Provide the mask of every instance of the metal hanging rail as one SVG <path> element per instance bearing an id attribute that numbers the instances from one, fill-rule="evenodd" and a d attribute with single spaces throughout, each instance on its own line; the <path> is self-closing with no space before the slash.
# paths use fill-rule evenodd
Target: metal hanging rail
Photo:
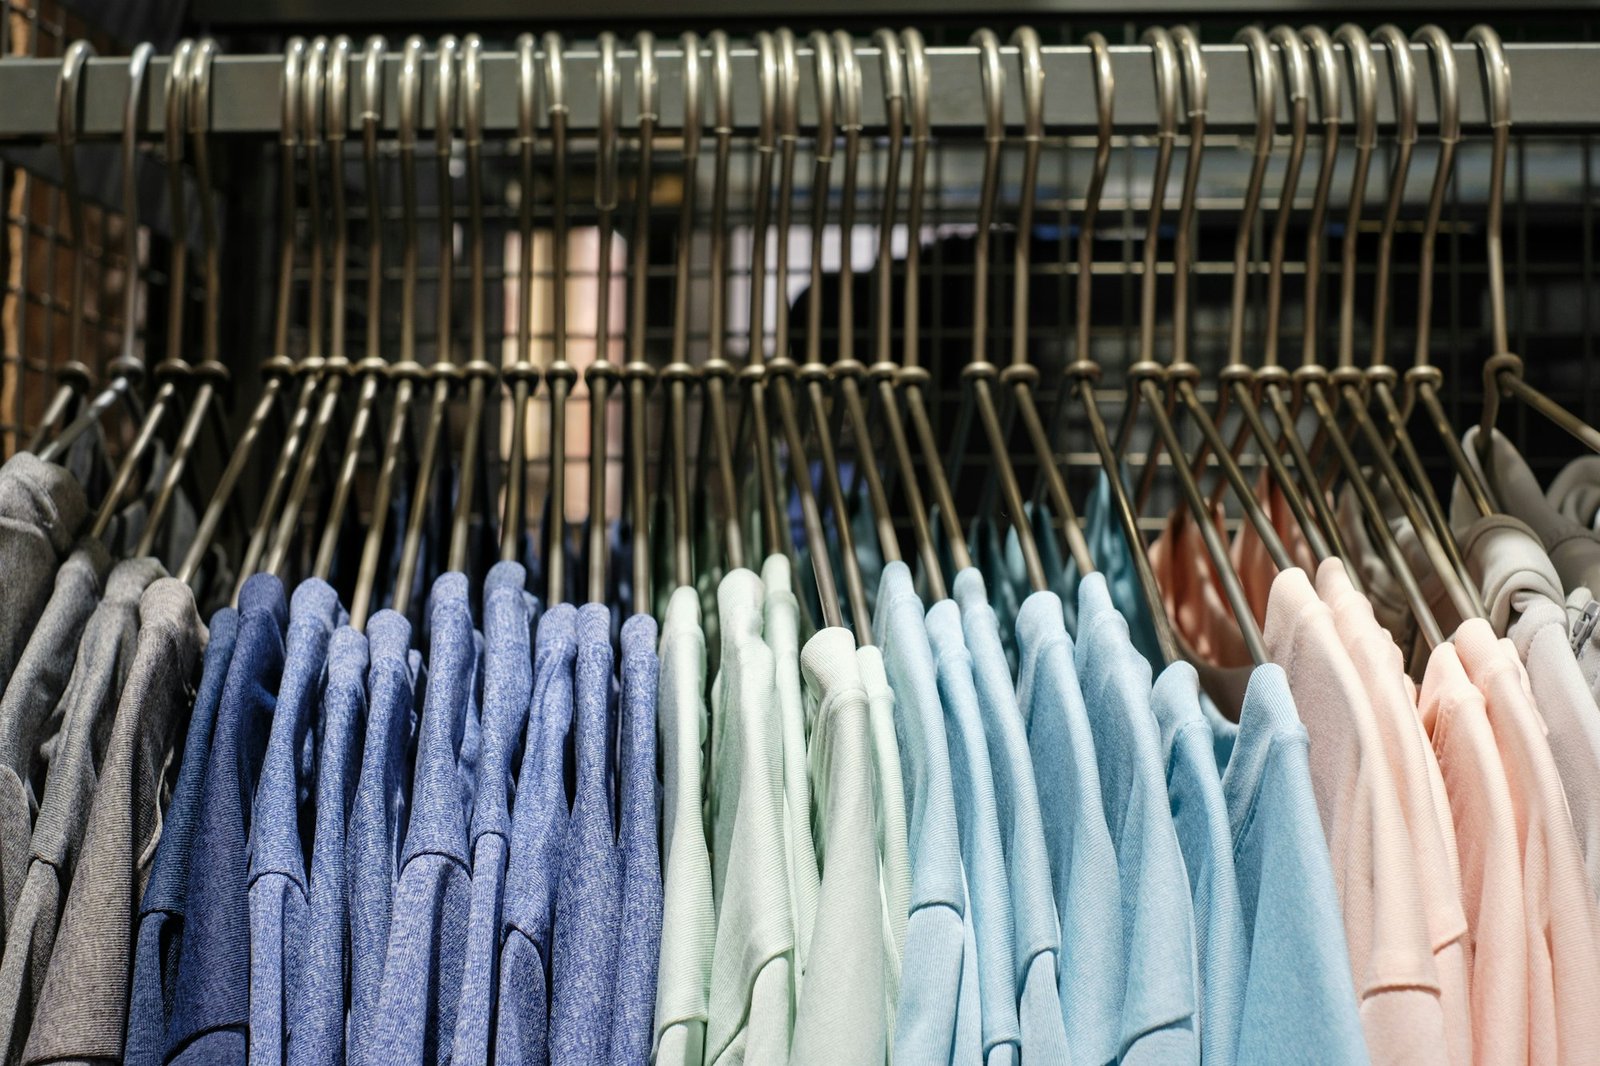
<path id="1" fill-rule="evenodd" d="M 1600 43 L 1507 43 L 1504 48 L 1514 94 L 1513 115 L 1518 131 L 1593 129 L 1600 114 Z M 263 134 L 278 131 L 282 56 L 274 54 L 217 56 L 213 72 L 211 131 L 220 134 Z M 50 140 L 55 134 L 55 94 L 61 63 L 50 59 L 6 59 L 0 63 L 0 141 Z M 929 48 L 930 106 L 934 125 L 944 131 L 977 130 L 983 125 L 977 49 L 969 47 Z M 1045 111 L 1051 133 L 1095 128 L 1093 73 L 1089 49 L 1081 46 L 1045 47 Z M 1242 45 L 1206 45 L 1203 50 L 1208 78 L 1208 129 L 1252 131 L 1256 123 L 1249 55 Z M 125 58 L 90 59 L 83 76 L 80 137 L 114 137 L 121 132 L 128 83 Z M 1157 113 L 1149 49 L 1136 45 L 1110 49 L 1116 84 L 1115 127 L 1124 132 L 1149 131 Z M 516 53 L 495 51 L 483 56 L 486 132 L 517 129 Z M 595 129 L 598 52 L 584 46 L 565 52 L 569 131 Z M 760 125 L 757 52 L 744 48 L 731 51 L 734 128 L 752 132 Z M 1464 42 L 1454 46 L 1461 80 L 1461 120 L 1467 128 L 1487 128 L 1483 70 L 1477 48 Z M 662 46 L 656 54 L 662 127 L 679 128 L 682 120 L 682 52 Z M 878 50 L 863 42 L 856 51 L 862 82 L 862 122 L 868 129 L 885 121 Z M 146 87 L 144 131 L 153 140 L 162 134 L 167 57 L 153 59 Z M 1421 45 L 1415 47 L 1419 122 L 1434 122 L 1433 66 Z M 386 59 L 383 129 L 397 129 L 399 56 Z M 809 51 L 799 50 L 801 123 L 815 120 Z M 1004 106 L 1008 126 L 1023 122 L 1020 80 L 1007 79 Z M 1378 121 L 1390 123 L 1394 114 L 1391 79 L 1380 79 Z M 619 73 L 625 85 L 635 76 L 636 53 L 618 53 Z M 625 126 L 636 119 L 634 102 L 626 98 L 618 120 Z M 1339 95 L 1349 121 L 1353 95 L 1346 84 Z M 346 104 L 351 125 L 359 120 L 354 92 Z M 1287 103 L 1280 93 L 1279 122 L 1287 124 Z M 431 129 L 434 115 L 425 108 L 419 126 Z M 1339 77 L 1348 81 L 1348 64 L 1339 64 Z M 424 82 L 433 79 L 432 62 L 425 67 Z"/>

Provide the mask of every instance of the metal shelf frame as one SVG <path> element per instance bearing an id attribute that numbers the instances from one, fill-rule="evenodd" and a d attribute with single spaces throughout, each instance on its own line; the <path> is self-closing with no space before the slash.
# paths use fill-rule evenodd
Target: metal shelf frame
<path id="1" fill-rule="evenodd" d="M 1506 43 L 1504 49 L 1511 76 L 1514 129 L 1578 133 L 1600 126 L 1600 43 Z M 213 73 L 211 132 L 219 134 L 267 134 L 279 131 L 282 57 L 271 54 L 218 56 Z M 5 58 L 0 64 L 0 143 L 53 141 L 59 61 Z M 929 48 L 930 110 L 935 130 L 956 134 L 982 128 L 979 58 L 975 47 Z M 1094 92 L 1089 49 L 1082 46 L 1045 47 L 1045 121 L 1051 134 L 1081 134 L 1095 129 Z M 1203 48 L 1208 75 L 1208 130 L 1246 132 L 1255 124 L 1254 92 L 1246 49 L 1236 45 L 1210 45 Z M 1110 48 L 1115 76 L 1114 124 L 1121 134 L 1151 131 L 1156 113 L 1152 52 L 1140 44 Z M 86 65 L 80 99 L 80 137 L 101 138 L 119 135 L 128 85 L 126 59 L 97 57 Z M 516 130 L 516 56 L 510 52 L 484 54 L 485 130 L 504 134 Z M 592 131 L 597 121 L 597 52 L 585 43 L 565 52 L 570 131 Z M 754 132 L 759 123 L 758 60 L 752 47 L 732 51 L 734 125 L 742 133 Z M 1456 44 L 1463 126 L 1479 132 L 1487 128 L 1483 63 L 1476 47 Z M 682 54 L 675 41 L 662 40 L 656 50 L 661 129 L 682 128 Z M 884 123 L 883 89 L 877 49 L 863 43 L 856 48 L 862 80 L 862 121 L 869 130 Z M 152 140 L 161 136 L 168 59 L 154 59 L 146 81 L 143 133 Z M 636 52 L 620 53 L 619 123 L 626 129 L 637 121 Z M 1416 45 L 1418 113 L 1425 135 L 1436 116 L 1432 67 L 1425 49 Z M 1013 129 L 1022 123 L 1020 76 L 1015 50 L 1007 48 L 1005 117 Z M 393 132 L 398 120 L 397 81 L 401 59 L 392 50 L 387 59 L 383 127 Z M 799 49 L 801 123 L 814 122 L 813 69 L 808 48 Z M 1374 46 L 1380 73 L 1379 121 L 1391 124 L 1394 112 L 1387 56 Z M 424 77 L 421 129 L 434 127 L 431 53 Z M 1348 63 L 1341 63 L 1341 105 L 1346 121 L 1352 118 Z M 357 79 L 353 78 L 347 108 L 351 129 L 358 125 Z M 1279 86 L 1279 122 L 1287 122 L 1287 99 Z M 539 125 L 549 124 L 540 104 Z"/>

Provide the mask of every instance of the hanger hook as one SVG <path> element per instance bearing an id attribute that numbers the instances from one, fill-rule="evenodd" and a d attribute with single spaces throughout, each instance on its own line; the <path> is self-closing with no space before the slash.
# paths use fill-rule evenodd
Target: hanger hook
<path id="1" fill-rule="evenodd" d="M 1004 95 L 1005 75 L 1000 55 L 998 39 L 992 30 L 980 29 L 971 37 L 978 50 L 984 119 L 985 156 L 974 251 L 973 314 L 970 365 L 987 364 L 988 249 L 998 193 L 999 157 L 1005 135 L 1004 116 Z"/>
<path id="2" fill-rule="evenodd" d="M 79 40 L 70 44 L 63 58 L 56 92 L 57 114 L 57 140 L 61 163 L 63 189 L 66 195 L 76 257 L 73 285 L 73 304 L 70 335 L 70 363 L 63 370 L 63 378 L 72 377 L 80 379 L 86 389 L 90 378 L 88 367 L 83 361 L 84 331 L 84 302 L 87 272 L 86 239 L 85 213 L 76 163 L 76 150 L 79 134 L 79 118 L 82 105 L 83 71 L 89 59 L 96 54 L 89 41 Z"/>
<path id="3" fill-rule="evenodd" d="M 1395 153 L 1380 238 L 1376 280 L 1374 290 L 1373 331 L 1370 358 L 1370 367 L 1377 368 L 1386 365 L 1389 315 L 1389 284 L 1394 239 L 1414 146 L 1418 138 L 1417 102 L 1415 68 L 1408 40 L 1397 26 L 1389 22 L 1377 28 L 1371 37 L 1387 53 L 1396 112 Z"/>
<path id="4" fill-rule="evenodd" d="M 1319 109 L 1319 120 L 1324 132 L 1323 152 L 1307 228 L 1304 311 L 1305 322 L 1302 341 L 1302 370 L 1308 373 L 1318 373 L 1319 308 L 1323 262 L 1323 246 L 1328 201 L 1337 157 L 1342 118 L 1339 71 L 1331 37 L 1319 25 L 1302 28 L 1300 35 L 1308 51 L 1308 61 L 1315 79 Z"/>
<path id="5" fill-rule="evenodd" d="M 1191 229 L 1197 206 L 1198 184 L 1203 160 L 1208 103 L 1208 72 L 1198 37 L 1188 26 L 1180 25 L 1171 29 L 1171 38 L 1178 51 L 1186 116 L 1189 121 L 1187 161 L 1185 166 L 1174 249 L 1175 273 L 1174 277 L 1173 322 L 1174 335 L 1172 365 L 1186 369 L 1189 365 L 1189 295 L 1191 276 Z"/>
<path id="6" fill-rule="evenodd" d="M 900 34 L 903 50 L 912 155 L 910 182 L 907 198 L 907 249 L 904 285 L 904 317 L 902 369 L 917 368 L 920 362 L 920 291 L 921 235 L 924 201 L 926 159 L 931 141 L 930 103 L 931 80 L 923 37 L 916 28 L 907 28 Z"/>
<path id="7" fill-rule="evenodd" d="M 1376 144 L 1377 74 L 1370 40 L 1364 30 L 1352 23 L 1344 23 L 1335 30 L 1334 40 L 1343 46 L 1344 52 L 1352 67 L 1352 99 L 1356 113 L 1355 144 L 1357 151 L 1347 206 L 1343 241 L 1341 245 L 1340 307 L 1336 374 L 1349 375 L 1348 380 L 1354 381 L 1354 305 L 1358 239 L 1372 152 Z"/>
<path id="8" fill-rule="evenodd" d="M 1139 358 L 1137 366 L 1129 368 L 1130 384 L 1143 374 L 1160 373 L 1160 366 L 1154 360 L 1156 300 L 1160 229 L 1172 151 L 1177 131 L 1179 103 L 1179 78 L 1178 55 L 1171 35 L 1165 28 L 1157 26 L 1144 31 L 1142 42 L 1151 48 L 1155 79 L 1157 110 L 1156 134 L 1159 146 L 1146 223 L 1141 284 L 1141 312 Z M 1128 421 L 1125 417 L 1123 429 L 1118 438 L 1120 444 L 1127 439 Z M 1130 401 L 1127 411 L 1130 417 L 1134 411 L 1135 405 Z"/>
<path id="9" fill-rule="evenodd" d="M 898 38 L 890 29 L 880 29 L 874 33 L 872 40 L 879 53 L 881 80 L 884 92 L 886 152 L 879 232 L 877 294 L 875 321 L 874 367 L 881 372 L 892 371 L 892 322 L 893 240 L 903 147 L 905 67 Z"/>
<path id="10" fill-rule="evenodd" d="M 1487 24 L 1477 24 L 1468 31 L 1467 40 L 1476 46 L 1483 65 L 1487 112 L 1492 134 L 1490 184 L 1486 233 L 1490 287 L 1492 336 L 1495 356 L 1510 352 L 1506 293 L 1503 264 L 1502 231 L 1505 168 L 1511 123 L 1511 92 L 1510 73 L 1499 34 Z M 1489 394 L 1496 394 L 1499 389 L 1488 389 Z"/>
<path id="11" fill-rule="evenodd" d="M 209 136 L 211 121 L 212 75 L 218 48 L 215 40 L 208 36 L 200 39 L 190 61 L 190 85 L 187 95 L 188 120 L 191 137 L 205 256 L 203 355 L 203 368 L 219 383 L 226 378 L 226 367 L 219 361 L 220 253 L 220 238 L 211 183 Z"/>
<path id="12" fill-rule="evenodd" d="M 1437 136 L 1439 150 L 1422 233 L 1419 279 L 1417 333 L 1412 367 L 1407 373 L 1407 387 L 1404 414 L 1409 417 L 1418 384 L 1426 377 L 1438 383 L 1438 370 L 1432 366 L 1430 351 L 1434 262 L 1436 240 L 1457 146 L 1461 138 L 1459 73 L 1451 40 L 1439 26 L 1429 24 L 1417 30 L 1411 38 L 1426 45 L 1431 61 L 1438 121 Z"/>
<path id="13" fill-rule="evenodd" d="M 1227 363 L 1233 367 L 1243 367 L 1243 355 L 1249 255 L 1253 223 L 1261 202 L 1267 166 L 1274 146 L 1278 87 L 1276 70 L 1268 38 L 1259 27 L 1251 26 L 1240 31 L 1234 39 L 1245 46 L 1250 56 L 1256 113 L 1252 165 L 1236 232 L 1233 262 L 1233 277 Z"/>
<path id="14" fill-rule="evenodd" d="M 171 53 L 165 81 L 165 106 L 163 138 L 167 175 L 168 206 L 172 233 L 168 271 L 168 322 L 165 364 L 176 370 L 184 365 L 184 329 L 188 284 L 188 262 L 187 225 L 183 163 L 186 149 L 192 58 L 195 48 L 193 39 L 185 38 L 178 42 Z"/>
<path id="15" fill-rule="evenodd" d="M 1085 36 L 1084 43 L 1089 51 L 1094 84 L 1097 121 L 1095 154 L 1083 212 L 1081 219 L 1077 251 L 1077 328 L 1075 358 L 1079 365 L 1076 372 L 1098 376 L 1099 369 L 1093 358 L 1090 337 L 1093 239 L 1111 153 L 1115 80 L 1109 47 L 1103 35 L 1093 31 Z"/>

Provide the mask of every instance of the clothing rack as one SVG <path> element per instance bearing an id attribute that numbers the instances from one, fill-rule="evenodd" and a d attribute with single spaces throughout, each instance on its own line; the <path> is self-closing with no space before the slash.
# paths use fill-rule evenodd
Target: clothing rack
<path id="1" fill-rule="evenodd" d="M 1513 89 L 1513 119 L 1518 130 L 1577 131 L 1594 128 L 1600 111 L 1600 43 L 1512 43 L 1503 46 Z M 215 58 L 210 131 L 217 134 L 270 133 L 280 129 L 279 99 L 283 62 L 281 54 L 221 55 Z M 0 140 L 51 139 L 56 133 L 55 93 L 61 64 L 49 59 L 9 59 L 0 66 Z M 984 124 L 976 47 L 928 48 L 930 121 L 937 131 L 977 130 Z M 1093 75 L 1086 46 L 1044 47 L 1046 129 L 1091 131 L 1095 125 Z M 1250 130 L 1256 120 L 1247 50 L 1238 44 L 1203 46 L 1208 82 L 1207 129 L 1217 132 Z M 113 137 L 121 131 L 128 82 L 125 59 L 95 57 L 85 67 L 81 90 L 80 137 Z M 1110 48 L 1116 91 L 1113 125 L 1120 132 L 1150 131 L 1157 108 L 1149 48 L 1135 45 Z M 485 132 L 513 131 L 517 128 L 516 53 L 484 53 Z M 564 51 L 569 132 L 592 130 L 597 122 L 597 52 L 590 46 Z M 753 48 L 731 50 L 734 129 L 751 132 L 759 125 L 758 68 Z M 675 40 L 661 39 L 656 52 L 661 127 L 682 128 L 682 53 Z M 1461 120 L 1467 131 L 1486 127 L 1484 76 L 1476 48 L 1458 42 L 1454 47 L 1461 85 Z M 882 77 L 878 50 L 863 42 L 854 50 L 862 81 L 861 122 L 868 128 L 884 124 Z M 159 137 L 163 128 L 168 57 L 152 58 L 141 125 L 147 137 Z M 1413 46 L 1418 92 L 1418 120 L 1425 128 L 1437 119 L 1433 70 L 1424 47 Z M 815 73 L 809 48 L 798 48 L 800 123 L 815 124 Z M 399 56 L 386 56 L 383 131 L 397 129 Z M 1006 124 L 1023 122 L 1020 78 L 1007 77 L 1004 100 Z M 616 67 L 623 86 L 635 84 L 637 52 L 619 48 Z M 1392 83 L 1379 79 L 1378 122 L 1389 126 L 1394 116 Z M 636 93 L 620 93 L 618 121 L 625 129 L 638 123 Z M 1340 101 L 1344 122 L 1352 119 L 1349 63 L 1340 63 Z M 360 125 L 359 84 L 351 84 L 347 97 L 347 119 L 352 130 Z M 433 107 L 420 113 L 419 130 L 433 129 Z M 423 94 L 432 100 L 432 63 L 424 72 Z M 1288 121 L 1288 101 L 1279 95 L 1279 127 Z M 1014 48 L 1000 50 L 1011 70 L 1018 59 Z M 539 125 L 548 129 L 548 115 L 540 109 Z"/>

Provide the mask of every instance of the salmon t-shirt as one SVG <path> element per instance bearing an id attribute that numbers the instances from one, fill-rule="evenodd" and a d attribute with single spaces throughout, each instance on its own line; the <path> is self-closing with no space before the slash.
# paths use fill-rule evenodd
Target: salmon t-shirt
<path id="1" fill-rule="evenodd" d="M 1296 568 L 1282 572 L 1273 583 L 1263 633 L 1269 657 L 1283 668 L 1310 740 L 1310 770 L 1344 916 L 1353 976 L 1369 1050 L 1374 1062 L 1447 1063 L 1446 1019 L 1416 852 L 1379 726 L 1357 667 L 1343 647 L 1331 610 L 1318 597 L 1304 571 Z"/>
<path id="2" fill-rule="evenodd" d="M 1467 920 L 1463 906 L 1456 836 L 1447 803 L 1439 765 L 1417 712 L 1415 692 L 1404 672 L 1401 652 L 1389 634 L 1378 625 L 1369 601 L 1354 588 L 1340 559 L 1327 559 L 1317 569 L 1315 589 L 1331 610 L 1340 640 L 1362 679 L 1395 781 L 1416 856 L 1418 873 L 1439 981 L 1451 1064 L 1472 1064 L 1472 1023 L 1466 953 Z"/>
<path id="3" fill-rule="evenodd" d="M 1504 768 L 1516 817 L 1521 857 L 1527 960 L 1529 1016 L 1527 1061 L 1536 1064 L 1593 1062 L 1600 1045 L 1600 906 L 1591 890 L 1543 721 L 1533 703 L 1514 646 L 1497 639 L 1487 621 L 1469 620 L 1459 628 L 1453 639 L 1469 678 L 1484 696 L 1487 715 Z"/>

